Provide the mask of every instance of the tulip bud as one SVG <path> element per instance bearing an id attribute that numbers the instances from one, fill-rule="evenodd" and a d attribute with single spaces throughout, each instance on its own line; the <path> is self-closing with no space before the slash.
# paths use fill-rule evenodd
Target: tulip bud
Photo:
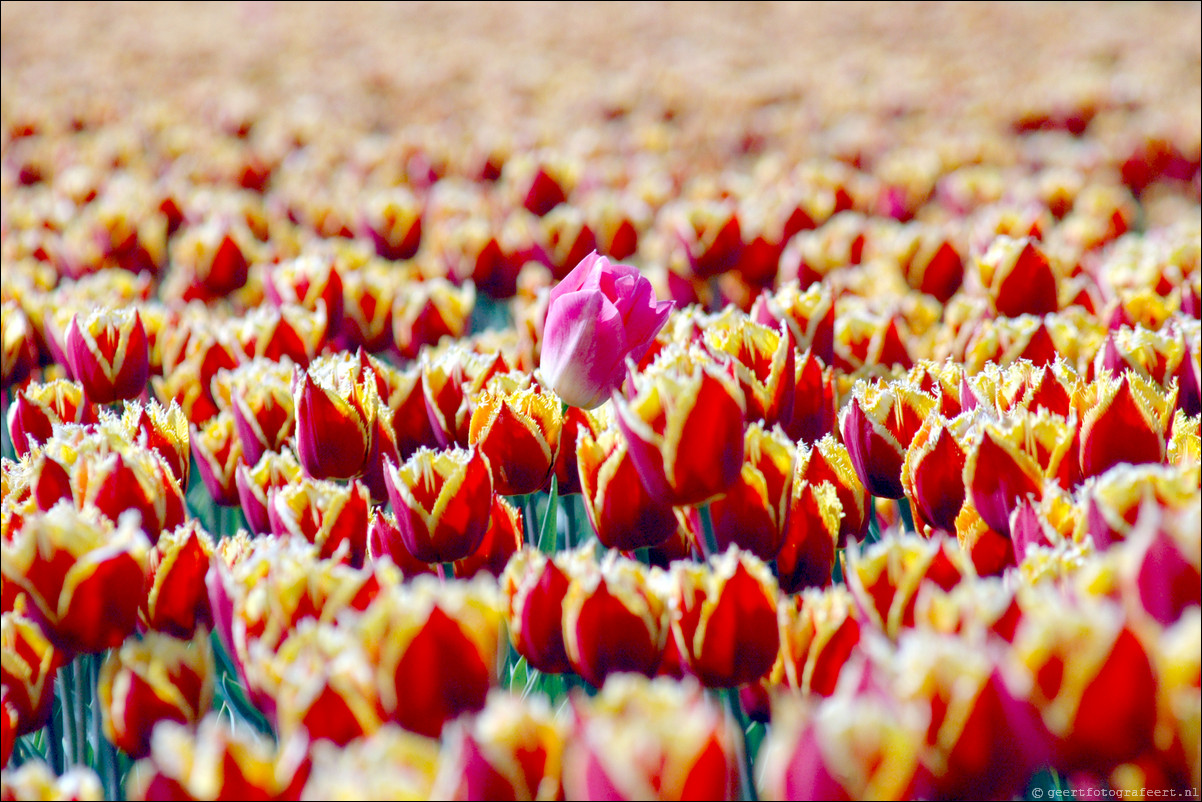
<path id="1" fill-rule="evenodd" d="M 788 522 L 781 548 L 776 557 L 776 572 L 782 589 L 787 593 L 795 593 L 807 587 L 825 587 L 830 584 L 839 541 L 840 521 L 843 517 L 842 505 L 834 486 L 826 481 L 816 483 L 802 481 L 794 485 L 789 499 Z"/>
<path id="2" fill-rule="evenodd" d="M 166 407 L 154 400 L 145 405 L 135 402 L 127 404 L 121 420 L 133 443 L 158 452 L 167 463 L 180 488 L 186 488 L 189 480 L 191 453 L 188 422 L 180 407 L 173 403 Z"/>
<path id="3" fill-rule="evenodd" d="M 111 742 L 135 759 L 149 755 L 152 730 L 159 721 L 168 720 L 189 724 L 197 722 L 212 705 L 214 670 L 213 656 L 207 632 L 203 631 L 190 642 L 149 631 L 141 640 L 128 640 L 118 649 L 111 652 L 101 668 L 97 685 L 97 698 L 106 736 Z"/>
<path id="4" fill-rule="evenodd" d="M 1154 385 L 1129 371 L 1117 377 L 1103 376 L 1084 391 L 1080 402 L 1085 408 L 1082 415 L 1080 433 L 1080 463 L 1084 476 L 1096 476 L 1120 462 L 1137 463 L 1161 463 L 1165 455 L 1165 433 L 1175 405 L 1175 391 L 1166 395 Z"/>
<path id="5" fill-rule="evenodd" d="M 725 370 L 695 351 L 674 350 L 659 357 L 654 365 L 634 381 L 634 396 L 628 400 L 615 395 L 616 417 L 641 480 L 652 496 L 675 505 L 699 504 L 727 490 L 738 478 L 743 464 L 743 404 L 740 390 Z"/>
<path id="6" fill-rule="evenodd" d="M 240 440 L 237 436 L 234 416 L 228 412 L 222 412 L 204 424 L 202 430 L 192 426 L 190 441 L 193 447 L 200 476 L 214 502 L 222 506 L 235 506 L 239 501 L 236 480 L 236 470 L 246 465 Z"/>
<path id="7" fill-rule="evenodd" d="M 794 472 L 794 456 L 792 444 L 778 428 L 767 432 L 757 423 L 748 427 L 744 439 L 744 462 L 739 477 L 724 494 L 709 503 L 716 545 L 719 554 L 732 544 L 753 554 L 762 560 L 769 561 L 776 557 L 786 536 Z M 702 544 L 706 553 L 699 510 L 693 508 L 681 511 L 680 517 L 694 541 Z"/>
<path id="8" fill-rule="evenodd" d="M 748 422 L 761 421 L 768 426 L 789 421 L 792 416 L 795 385 L 795 342 L 788 327 L 782 323 L 774 329 L 759 324 L 732 309 L 720 315 L 707 326 L 704 336 L 705 343 L 717 356 L 729 358 L 743 394 Z"/>
<path id="9" fill-rule="evenodd" d="M 524 525 L 521 511 L 502 496 L 494 496 L 489 525 L 479 547 L 465 558 L 454 562 L 454 573 L 457 578 L 468 579 L 483 571 L 499 578 L 510 560 L 524 545 Z"/>
<path id="10" fill-rule="evenodd" d="M 940 414 L 934 413 L 925 420 L 908 447 L 902 469 L 902 483 L 915 514 L 914 518 L 920 532 L 933 528 L 954 532 L 956 519 L 965 500 L 966 492 L 963 476 L 966 457 L 962 443 L 971 424 L 968 416 L 957 417 L 950 421 Z"/>
<path id="11" fill-rule="evenodd" d="M 1055 479 L 1065 488 L 1072 487 L 1077 473 L 1073 458 L 1077 444 L 1075 418 L 1065 420 L 1041 411 L 1009 417 L 1007 422 L 997 423 L 985 420 L 969 438 L 965 450 L 966 457 L 963 475 L 968 497 L 986 524 L 997 532 L 1008 535 L 1010 531 L 1010 516 L 1017 503 L 1029 495 L 1038 500 L 1042 496 L 1045 479 Z"/>
<path id="12" fill-rule="evenodd" d="M 793 482 L 795 504 L 805 483 L 816 487 L 825 482 L 830 483 L 836 493 L 842 515 L 837 521 L 838 533 L 838 547 L 843 547 L 850 541 L 862 539 L 867 531 L 871 513 L 868 494 L 856 471 L 848 448 L 835 435 L 825 435 L 810 447 L 798 452 Z M 827 513 L 822 512 L 824 520 Z"/>
<path id="13" fill-rule="evenodd" d="M 105 404 L 137 397 L 146 387 L 149 371 L 149 350 L 145 330 L 138 312 L 131 309 L 112 310 L 96 309 L 81 320 L 79 315 L 74 315 L 67 327 L 64 344 L 69 365 L 73 376 L 79 381 L 90 400 L 96 403 Z"/>
<path id="14" fill-rule="evenodd" d="M 566 652 L 573 669 L 594 686 L 601 687 L 609 675 L 619 672 L 637 672 L 649 677 L 654 675 L 660 664 L 668 631 L 667 611 L 659 592 L 648 584 L 648 570 L 640 564 L 617 556 L 611 550 L 599 565 L 591 561 L 574 563 L 579 572 L 574 572 L 563 605 L 563 629 Z"/>
<path id="15" fill-rule="evenodd" d="M 835 318 L 834 299 L 830 288 L 825 284 L 817 284 L 802 291 L 797 282 L 784 283 L 773 295 L 765 293 L 756 301 L 751 311 L 751 316 L 757 323 L 774 326 L 782 321 L 789 326 L 795 343 L 800 350 L 809 351 L 825 365 L 832 365 L 834 357 L 834 328 Z"/>
<path id="16" fill-rule="evenodd" d="M 546 385 L 571 406 L 593 408 L 604 402 L 623 381 L 628 357 L 637 363 L 643 356 L 655 336 L 666 322 L 673 305 L 668 301 L 656 302 L 652 286 L 635 268 L 610 262 L 595 252 L 583 260 L 552 290 L 542 346 L 541 371 Z"/>
<path id="17" fill-rule="evenodd" d="M 455 445 L 466 447 L 469 442 L 470 426 L 474 401 L 491 378 L 508 370 L 504 357 L 499 352 L 491 355 L 471 353 L 461 346 L 455 346 L 437 357 L 422 364 L 422 390 L 430 423 L 439 444 L 444 447 Z"/>
<path id="18" fill-rule="evenodd" d="M 878 380 L 871 384 L 857 383 L 842 418 L 842 433 L 856 471 L 870 495 L 896 499 L 904 497 L 901 475 L 905 452 L 922 423 L 935 407 L 934 399 L 910 383 L 886 384 Z"/>
<path id="19" fill-rule="evenodd" d="M 402 537 L 410 553 L 427 562 L 447 562 L 462 559 L 478 549 L 488 527 L 492 507 L 493 489 L 488 460 L 475 449 L 436 452 L 429 449 L 419 449 L 401 466 L 387 464 L 385 474 L 388 492 Z"/>
<path id="20" fill-rule="evenodd" d="M 528 388 L 511 392 L 486 390 L 477 400 L 469 431 L 469 443 L 486 459 L 492 471 L 493 487 L 498 494 L 507 496 L 528 494 L 537 491 L 547 484 L 559 445 L 560 433 L 563 425 L 559 398 L 535 388 Z"/>
<path id="21" fill-rule="evenodd" d="M 298 458 L 307 475 L 320 479 L 353 478 L 363 473 L 372 449 L 375 424 L 381 404 L 374 380 L 362 380 L 360 369 L 352 356 L 322 358 L 303 372 L 297 371 L 292 382 L 296 420 L 296 449 Z"/>
<path id="22" fill-rule="evenodd" d="M 2 374 L 0 374 L 0 384 L 6 390 L 12 385 L 25 379 L 29 373 L 37 364 L 38 358 L 37 349 L 32 326 L 24 311 L 16 300 L 4 300 L 3 305 L 3 313 L 0 334 L 2 342 Z"/>
<path id="23" fill-rule="evenodd" d="M 651 496 L 643 485 L 627 447 L 626 440 L 617 429 L 612 427 L 595 436 L 588 432 L 582 432 L 576 450 L 576 455 L 583 501 L 589 520 L 601 543 L 607 547 L 625 551 L 660 545 L 678 529 L 678 523 L 670 505 Z"/>
<path id="24" fill-rule="evenodd" d="M 837 418 L 835 404 L 836 393 L 832 369 L 824 366 L 811 347 L 797 361 L 795 370 L 792 414 L 783 423 L 783 428 L 791 439 L 812 444 L 837 429 Z"/>
<path id="25" fill-rule="evenodd" d="M 765 565 L 753 556 L 732 547 L 722 555 L 711 557 L 708 565 L 698 566 L 680 562 L 672 567 L 671 631 L 681 653 L 687 660 L 688 670 L 707 687 L 734 687 L 758 680 L 772 668 L 780 645 L 776 616 L 778 590 L 774 579 Z"/>
<path id="26" fill-rule="evenodd" d="M 435 566 L 416 558 L 409 551 L 397 525 L 395 516 L 380 509 L 372 510 L 368 531 L 367 547 L 369 560 L 373 563 L 377 563 L 384 558 L 390 559 L 406 578 L 425 573 L 435 573 Z"/>

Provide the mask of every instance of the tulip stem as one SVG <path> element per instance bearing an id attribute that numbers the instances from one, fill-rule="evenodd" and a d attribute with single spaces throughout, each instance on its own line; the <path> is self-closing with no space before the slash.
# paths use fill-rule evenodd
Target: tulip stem
<path id="1" fill-rule="evenodd" d="M 87 765 L 87 736 L 85 696 L 86 688 L 85 679 L 87 655 L 80 654 L 73 660 L 74 709 L 76 733 L 77 737 L 75 744 L 75 758 L 77 764 Z"/>
<path id="2" fill-rule="evenodd" d="M 740 773 L 741 799 L 753 802 L 758 799 L 754 782 L 752 759 L 749 751 L 746 737 L 747 723 L 739 696 L 738 687 L 729 687 L 722 693 L 730 716 L 737 727 L 739 732 L 739 737 L 736 747 L 740 753 L 741 765 Z"/>
<path id="3" fill-rule="evenodd" d="M 93 713 L 91 721 L 92 727 L 93 753 L 107 798 L 115 800 L 121 797 L 118 788 L 115 751 L 102 730 L 102 714 L 100 708 L 99 686 L 101 659 L 100 655 L 94 655 L 90 657 L 91 671 L 91 683 L 93 690 Z"/>
<path id="4" fill-rule="evenodd" d="M 59 716 L 62 710 L 61 702 L 57 711 L 52 701 L 50 714 L 46 729 L 45 738 L 48 761 L 52 769 L 56 774 L 61 775 L 65 769 L 63 753 L 62 734 L 60 729 Z"/>
<path id="5" fill-rule="evenodd" d="M 77 763 L 78 741 L 78 733 L 76 727 L 76 719 L 74 714 L 73 685 L 73 662 L 68 662 L 63 665 L 58 677 L 59 687 L 59 694 L 62 704 L 62 713 L 65 738 L 63 761 L 64 768 Z"/>
<path id="6" fill-rule="evenodd" d="M 577 517 L 575 499 L 569 496 L 564 499 L 564 503 L 566 519 L 566 531 L 564 535 L 564 550 L 570 550 L 574 548 L 575 544 L 575 533 Z"/>
<path id="7" fill-rule="evenodd" d="M 553 476 L 551 482 L 548 502 L 544 512 L 544 516 L 539 533 L 539 550 L 549 554 L 553 554 L 557 545 L 558 531 L 558 484 L 557 477 Z"/>
<path id="8" fill-rule="evenodd" d="M 906 531 L 915 532 L 916 530 L 909 502 L 906 498 L 896 500 L 897 507 L 900 519 Z"/>
<path id="9" fill-rule="evenodd" d="M 702 527 L 707 557 L 718 555 L 718 548 L 711 515 L 709 502 L 699 507 L 699 515 Z"/>

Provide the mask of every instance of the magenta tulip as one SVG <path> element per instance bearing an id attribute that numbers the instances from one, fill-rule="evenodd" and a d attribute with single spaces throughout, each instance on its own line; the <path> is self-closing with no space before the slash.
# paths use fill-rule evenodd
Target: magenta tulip
<path id="1" fill-rule="evenodd" d="M 541 366 L 544 382 L 570 405 L 590 409 L 601 405 L 621 383 L 624 377 L 626 357 L 640 360 L 666 321 L 674 305 L 672 301 L 657 302 L 652 285 L 632 266 L 610 263 L 608 259 L 593 252 L 579 263 L 551 292 L 542 347 Z"/>

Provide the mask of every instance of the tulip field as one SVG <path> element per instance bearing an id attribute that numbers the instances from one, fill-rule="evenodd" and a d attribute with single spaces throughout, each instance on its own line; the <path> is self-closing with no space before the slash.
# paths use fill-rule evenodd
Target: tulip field
<path id="1" fill-rule="evenodd" d="M 0 287 L 3 353 L 0 799 L 479 799 L 483 800 L 1198 799 L 1202 770 L 1202 13 L 1199 3 L 155 3 L 4 3 L 0 87 Z"/>

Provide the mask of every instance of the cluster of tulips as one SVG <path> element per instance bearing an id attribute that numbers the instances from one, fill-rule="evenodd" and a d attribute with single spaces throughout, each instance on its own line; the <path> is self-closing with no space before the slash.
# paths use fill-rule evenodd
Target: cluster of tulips
<path id="1" fill-rule="evenodd" d="M 501 146 L 436 129 L 385 143 L 365 130 L 328 139 L 274 111 L 192 116 L 169 106 L 96 120 L 4 112 L 0 158 L 4 425 L 0 722 L 3 799 L 806 799 L 1013 798 L 1026 792 L 1193 796 L 1202 784 L 1202 236 L 1198 137 L 1110 131 L 1127 109 L 1118 99 L 993 120 L 964 139 L 894 150 L 874 138 L 793 158 L 781 131 L 731 151 L 699 144 L 669 116 L 591 139 Z M 879 117 L 902 137 L 902 112 Z"/>

